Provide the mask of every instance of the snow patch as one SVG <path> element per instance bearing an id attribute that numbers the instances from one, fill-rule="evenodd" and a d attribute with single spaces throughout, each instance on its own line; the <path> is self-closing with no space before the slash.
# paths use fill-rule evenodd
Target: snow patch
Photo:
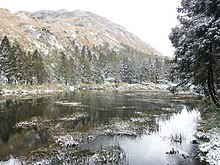
<path id="1" fill-rule="evenodd" d="M 62 136 L 57 136 L 53 137 L 55 138 L 55 143 L 56 143 L 61 146 L 66 147 L 73 147 L 79 145 L 79 142 L 75 140 L 73 136 L 69 134 Z"/>
<path id="2" fill-rule="evenodd" d="M 40 123 L 40 118 L 36 117 L 31 118 L 29 121 L 24 121 L 20 122 L 15 125 L 16 128 L 24 128 L 22 129 L 34 128 L 40 125 L 41 121 Z"/>
<path id="3" fill-rule="evenodd" d="M 211 141 L 207 142 L 205 142 L 199 145 L 199 150 L 206 154 L 205 156 L 201 155 L 200 156 L 201 159 L 206 161 L 212 165 L 220 165 L 220 128 L 216 128 L 212 129 L 206 133 L 199 132 L 197 133 L 197 137 L 202 138 L 207 138 Z"/>
<path id="4" fill-rule="evenodd" d="M 81 102 L 70 102 L 62 101 L 58 101 L 54 103 L 56 104 L 65 106 L 69 106 L 73 107 L 77 106 L 81 106 Z"/>
<path id="5" fill-rule="evenodd" d="M 22 165 L 22 163 L 19 159 L 12 157 L 10 157 L 10 159 L 6 161 L 0 161 L 0 164 L 3 165 Z"/>
<path id="6" fill-rule="evenodd" d="M 35 36 L 33 37 L 39 39 L 41 35 L 41 33 L 36 29 L 38 28 L 32 25 L 26 25 L 22 27 L 21 31 L 25 32 L 26 33 L 31 37 Z"/>
<path id="7" fill-rule="evenodd" d="M 71 115 L 68 117 L 60 118 L 60 121 L 74 121 L 86 118 L 88 117 L 88 114 L 86 113 L 78 113 Z"/>
<path id="8" fill-rule="evenodd" d="M 134 136 L 134 137 L 138 136 L 137 126 L 131 122 L 125 121 L 120 121 L 114 120 L 112 124 L 111 125 L 107 125 L 103 128 L 102 133 L 101 135 L 114 136 L 114 135 L 123 136 Z"/>
<path id="9" fill-rule="evenodd" d="M 19 88 L 9 89 L 5 88 L 0 90 L 0 95 L 6 96 L 13 95 L 21 95 L 19 96 L 31 94 L 37 95 L 36 94 L 38 95 L 39 94 L 49 93 L 62 92 L 63 90 L 64 89 L 52 88 L 38 87 L 30 89 L 25 89 L 21 87 L 17 87 Z"/>

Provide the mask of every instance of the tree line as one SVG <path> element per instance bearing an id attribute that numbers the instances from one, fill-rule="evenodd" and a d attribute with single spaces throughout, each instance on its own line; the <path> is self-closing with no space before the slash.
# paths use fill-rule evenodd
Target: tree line
<path id="1" fill-rule="evenodd" d="M 114 51 L 107 43 L 102 46 L 94 47 L 92 51 L 84 45 L 80 48 L 74 45 L 74 51 L 57 50 L 52 56 L 48 57 L 38 50 L 34 50 L 33 52 L 24 52 L 18 42 L 10 43 L 9 39 L 5 36 L 2 41 L 0 47 L 0 84 L 14 84 L 18 83 L 23 84 L 61 83 L 60 84 L 72 85 L 82 83 L 92 83 L 117 82 L 135 83 L 150 82 L 158 83 L 162 80 L 169 80 L 169 62 L 165 59 L 156 58 L 152 56 L 147 56 L 143 53 L 141 59 L 137 57 L 140 56 L 140 52 L 130 48 L 122 50 L 118 52 Z"/>
<path id="2" fill-rule="evenodd" d="M 96 47 L 95 46 L 93 51 L 90 50 L 85 46 L 76 49 L 77 51 L 73 53 L 75 55 L 71 56 L 64 52 L 60 52 L 58 56 L 58 60 L 54 66 L 54 70 L 56 71 L 58 77 L 57 80 L 60 83 L 71 84 L 88 83 L 86 84 L 93 83 L 116 82 L 136 83 L 149 82 L 158 83 L 162 81 L 170 81 L 171 77 L 169 73 L 170 65 L 170 60 L 163 58 L 159 58 L 152 56 L 144 54 L 140 57 L 140 53 L 133 49 L 123 49 L 117 53 L 113 48 L 112 50 L 107 43 L 102 46 Z"/>
<path id="3" fill-rule="evenodd" d="M 0 82 L 4 84 L 18 83 L 25 84 L 30 84 L 43 83 L 47 81 L 47 77 L 48 75 L 45 64 L 44 63 L 41 54 L 36 50 L 33 52 L 27 52 L 23 51 L 18 42 L 16 42 L 11 45 L 9 39 L 5 36 L 2 41 L 0 47 Z"/>

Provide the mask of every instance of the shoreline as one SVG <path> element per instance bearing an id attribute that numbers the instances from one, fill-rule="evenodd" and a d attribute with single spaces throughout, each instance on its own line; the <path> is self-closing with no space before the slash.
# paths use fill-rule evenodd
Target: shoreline
<path id="1" fill-rule="evenodd" d="M 59 84 L 51 84 L 35 85 L 31 85 L 15 84 L 17 85 L 14 84 L 10 85 L 0 85 L 0 96 L 11 96 L 15 95 L 17 96 L 34 95 L 38 95 L 52 93 L 62 92 L 66 90 L 67 90 L 67 86 L 66 86 Z"/>
<path id="2" fill-rule="evenodd" d="M 94 92 L 98 91 L 99 92 L 112 92 L 117 91 L 121 92 L 132 91 L 144 91 L 155 92 L 155 94 L 162 92 L 163 93 L 170 94 L 169 97 L 175 102 L 182 102 L 186 103 L 195 101 L 195 97 L 198 97 L 194 94 L 189 92 L 180 92 L 176 94 L 172 94 L 168 89 L 169 86 L 166 84 L 155 84 L 151 83 L 143 84 L 138 84 L 116 83 L 106 83 L 104 84 L 80 84 L 73 86 L 67 86 L 60 84 L 55 84 L 33 85 L 20 85 L 22 84 L 14 85 L 10 85 L 0 86 L 0 92 L 6 92 L 0 94 L 1 98 L 7 97 L 9 98 L 14 96 L 18 97 L 26 96 L 30 95 L 31 97 L 38 96 L 46 94 L 53 94 L 71 91 L 82 92 L 90 92 L 88 91 Z M 210 139 L 210 143 L 206 143 L 200 140 L 199 131 L 194 135 L 197 139 L 196 142 L 199 142 L 198 147 L 199 151 L 197 152 L 200 159 L 213 164 L 212 160 L 213 161 L 217 161 L 212 159 L 212 155 L 219 155 L 215 152 L 216 150 L 211 151 L 207 156 L 203 156 L 200 152 L 206 153 L 208 148 L 209 152 L 212 147 L 211 143 L 216 142 L 217 138 Z M 75 103 L 57 102 L 57 104 L 61 104 L 67 106 L 81 106 L 81 103 Z M 208 138 L 213 132 L 202 133 L 204 137 Z M 197 125 L 200 129 L 204 128 L 204 125 Z M 214 131 L 215 133 L 220 131 Z"/>
<path id="3" fill-rule="evenodd" d="M 156 84 L 152 83 L 144 84 L 137 84 L 117 83 L 105 83 L 103 84 L 78 84 L 74 86 L 68 86 L 61 84 L 53 84 L 33 85 L 27 85 L 19 84 L 13 85 L 15 84 L 9 85 L 0 85 L 0 96 L 11 96 L 16 95 L 20 96 L 29 95 L 37 95 L 53 93 L 69 91 L 120 91 L 141 90 L 148 90 L 153 91 L 151 90 L 163 91 L 167 91 L 168 85 L 164 84 Z"/>

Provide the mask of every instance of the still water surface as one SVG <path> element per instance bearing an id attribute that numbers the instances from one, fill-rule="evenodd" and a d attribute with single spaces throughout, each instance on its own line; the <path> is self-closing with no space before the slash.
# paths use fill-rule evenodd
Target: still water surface
<path id="1" fill-rule="evenodd" d="M 0 160 L 0 164 L 6 163 L 11 157 L 21 159 L 23 163 L 30 158 L 34 156 L 29 153 L 43 152 L 39 149 L 43 148 L 45 156 L 51 154 L 51 150 L 47 151 L 48 146 L 53 149 L 54 153 L 60 153 L 56 150 L 61 150 L 65 152 L 80 150 L 91 151 L 88 157 L 88 162 L 93 163 L 89 160 L 92 152 L 97 153 L 98 150 L 111 146 L 120 146 L 124 153 L 125 157 L 121 164 L 141 165 L 148 164 L 199 164 L 195 158 L 195 150 L 197 146 L 191 142 L 195 139 L 194 135 L 200 115 L 193 105 L 185 104 L 181 99 L 173 100 L 167 92 L 137 91 L 129 92 L 71 92 L 63 94 L 57 94 L 39 97 L 17 98 L 0 98 Z M 79 131 L 84 136 L 92 137 L 91 140 L 82 143 L 76 147 L 69 148 L 66 146 L 57 147 L 54 143 L 53 137 L 60 135 L 72 134 Z M 34 120 L 40 123 L 29 128 L 17 128 L 16 123 Z M 74 114 L 79 114 L 86 113 L 88 117 L 75 121 L 62 121 Z M 39 161 L 37 157 L 31 163 Z M 110 133 L 105 133 L 106 130 L 111 130 Z M 44 155 L 40 159 L 46 159 Z M 65 105 L 59 103 L 70 103 Z M 59 162 L 56 164 L 63 164 Z"/>

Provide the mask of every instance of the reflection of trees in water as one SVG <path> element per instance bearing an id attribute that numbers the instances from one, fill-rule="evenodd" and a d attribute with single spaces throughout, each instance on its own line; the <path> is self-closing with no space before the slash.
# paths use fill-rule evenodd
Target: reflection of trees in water
<path id="1" fill-rule="evenodd" d="M 163 120 L 169 120 L 174 111 L 168 110 L 173 108 L 176 112 L 181 111 L 182 107 L 179 103 L 172 103 L 163 96 L 159 97 L 156 95 L 151 95 L 142 93 L 110 92 L 85 92 L 71 92 L 53 97 L 19 100 L 7 100 L 0 102 L 0 125 L 0 137 L 4 143 L 11 143 L 10 135 L 12 139 L 18 138 L 16 140 L 21 139 L 18 145 L 23 151 L 29 145 L 37 147 L 37 143 L 44 143 L 48 141 L 48 130 L 42 130 L 38 129 L 34 130 L 20 130 L 14 128 L 15 124 L 21 121 L 27 121 L 34 117 L 38 117 L 49 120 L 47 127 L 51 129 L 58 125 L 63 129 L 57 129 L 53 132 L 69 131 L 74 131 L 84 127 L 90 129 L 89 126 L 92 126 L 92 130 L 96 126 L 98 126 L 111 123 L 116 118 L 120 121 L 128 121 L 138 127 L 138 131 L 144 132 L 140 130 L 148 129 L 149 132 L 159 131 L 159 126 L 156 119 Z M 77 121 L 72 120 L 60 122 L 59 118 L 67 118 L 76 113 L 77 112 L 85 112 L 89 114 L 89 118 L 81 119 Z M 55 104 L 58 101 L 75 102 L 80 103 L 79 106 L 67 106 Z M 189 111 L 193 109 L 193 106 L 187 105 Z M 131 118 L 138 119 L 133 121 Z M 119 124 L 120 131 L 122 130 Z M 20 147 L 22 144 L 24 148 Z M 20 131 L 18 136 L 17 132 Z M 17 149 L 14 145 L 15 150 Z"/>
<path id="2" fill-rule="evenodd" d="M 134 115 L 134 108 L 132 109 L 129 107 L 133 107 L 134 103 L 131 101 L 132 102 L 128 102 L 124 95 L 113 93 L 115 92 L 111 92 L 108 94 L 99 92 L 95 93 L 96 92 L 93 92 L 84 94 L 81 95 L 82 103 L 85 104 L 89 105 L 89 106 L 86 110 L 89 112 L 91 119 L 92 122 L 96 122 L 98 123 L 102 122 L 107 123 L 111 120 L 111 118 L 117 117 L 126 119 Z M 120 108 L 121 110 L 121 111 L 119 110 Z"/>
<path id="3" fill-rule="evenodd" d="M 74 111 L 85 111 L 89 113 L 90 117 L 90 122 L 101 123 L 108 123 L 113 118 L 117 117 L 125 120 L 135 116 L 135 111 L 140 111 L 147 114 L 152 115 L 164 113 L 161 109 L 168 106 L 163 102 L 158 102 L 156 103 L 148 100 L 152 99 L 160 100 L 165 98 L 160 98 L 159 99 L 157 95 L 153 96 L 153 95 L 148 96 L 143 94 L 112 92 L 107 93 L 105 92 L 70 92 L 65 94 L 52 97 L 48 97 L 19 100 L 13 99 L 2 101 L 0 103 L 0 136 L 3 142 L 7 142 L 11 134 L 15 133 L 16 131 L 13 127 L 17 122 L 24 121 L 36 116 L 45 117 L 43 118 L 52 119 L 58 118 L 61 116 L 69 115 L 74 112 L 72 111 L 73 107 L 56 106 L 52 105 L 54 100 L 64 100 L 77 102 L 81 102 L 82 104 L 88 106 L 75 108 Z M 192 105 L 187 105 L 188 109 L 193 109 Z M 165 120 L 169 119 L 169 115 L 163 118 Z M 152 125 L 156 124 L 152 121 Z"/>
<path id="4" fill-rule="evenodd" d="M 1 120 L 0 123 L 0 132 L 1 138 L 4 143 L 7 143 L 9 139 L 10 133 L 9 135 L 10 130 L 9 132 L 10 126 L 9 127 L 8 123 L 6 123 L 0 119 Z"/>
<path id="5" fill-rule="evenodd" d="M 0 135 L 3 142 L 6 143 L 8 142 L 11 132 L 11 130 L 13 126 L 16 121 L 16 110 L 18 109 L 14 108 L 16 109 L 13 108 L 15 104 L 15 108 L 17 105 L 17 101 L 13 101 L 7 100 L 3 102 L 1 102 L 0 111 L 1 111 L 0 120 Z"/>
<path id="6" fill-rule="evenodd" d="M 11 100 L 6 100 L 1 102 L 0 109 L 1 114 L 0 115 L 0 136 L 3 142 L 7 143 L 10 137 L 10 135 L 16 133 L 16 132 L 18 130 L 14 129 L 15 124 L 18 122 L 29 119 L 30 118 L 36 116 L 43 116 L 43 111 L 45 108 L 45 104 L 42 103 L 42 100 L 31 99 L 29 100 L 17 100 L 9 99 Z"/>

